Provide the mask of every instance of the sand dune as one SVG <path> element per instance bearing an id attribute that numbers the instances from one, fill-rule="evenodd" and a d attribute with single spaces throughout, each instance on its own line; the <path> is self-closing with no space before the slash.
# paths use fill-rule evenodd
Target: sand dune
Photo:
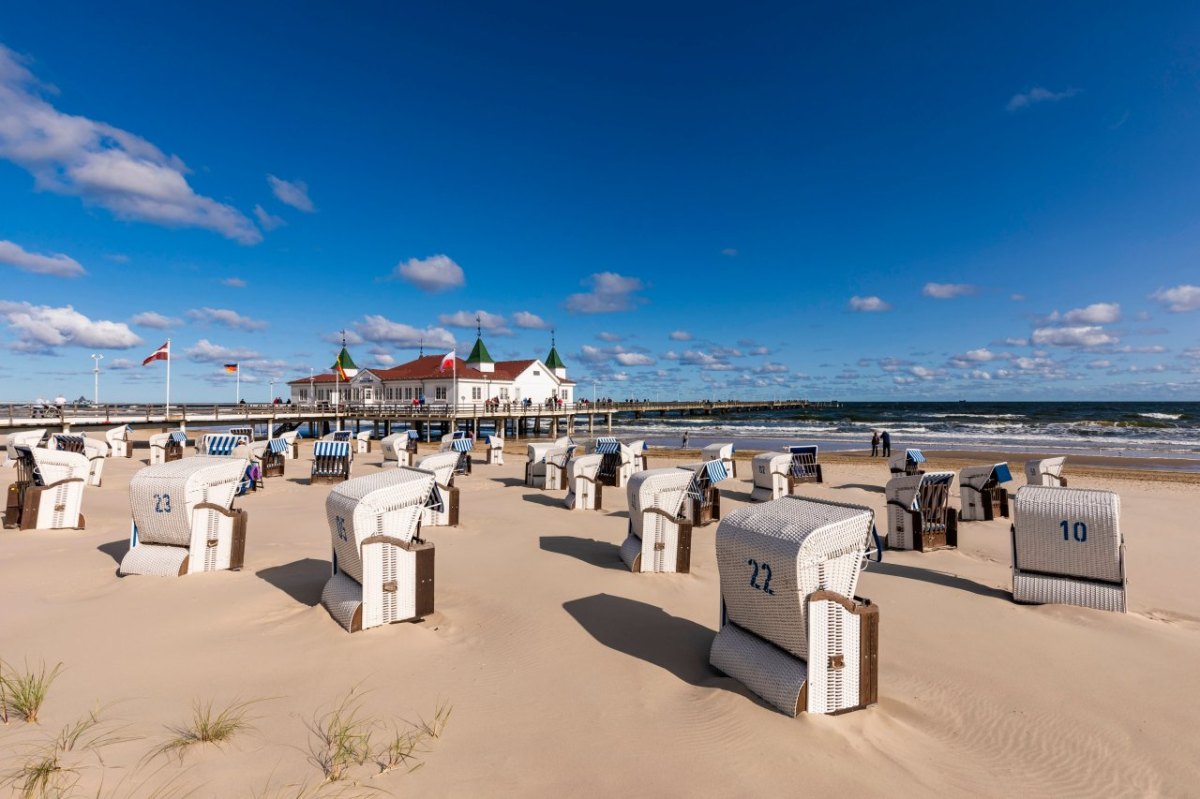
<path id="1" fill-rule="evenodd" d="M 106 750 L 106 765 L 82 772 L 80 789 L 113 788 L 119 779 L 197 787 L 197 796 L 247 796 L 269 785 L 320 784 L 321 772 L 309 761 L 307 721 L 357 686 L 371 714 L 384 721 L 430 715 L 440 700 L 454 706 L 449 727 L 416 772 L 364 779 L 364 784 L 395 793 L 442 796 L 603 794 L 737 796 L 836 792 L 840 795 L 1186 795 L 1200 783 L 1196 746 L 1187 731 L 1200 713 L 1193 672 L 1200 659 L 1200 596 L 1189 553 L 1200 488 L 1138 479 L 1081 476 L 1071 483 L 1121 492 L 1132 610 L 1127 616 L 1062 606 L 1020 607 L 1010 601 L 1008 521 L 964 523 L 957 552 L 892 553 L 862 576 L 859 592 L 881 606 L 880 703 L 841 717 L 784 717 L 706 664 L 720 609 L 712 526 L 696 530 L 689 575 L 639 575 L 625 570 L 616 553 L 628 525 L 624 492 L 605 490 L 603 512 L 568 512 L 554 493 L 522 487 L 524 448 L 513 445 L 506 466 L 482 466 L 462 478 L 462 526 L 425 531 L 437 547 L 436 613 L 424 621 L 347 634 L 318 603 L 329 570 L 329 535 L 322 508 L 328 488 L 306 485 L 308 460 L 288 461 L 288 475 L 238 503 L 251 514 L 245 570 L 167 579 L 114 575 L 129 533 L 128 480 L 142 460 L 111 460 L 103 488 L 86 490 L 87 530 L 0 533 L 0 659 L 66 664 L 43 709 L 40 729 L 14 721 L 0 731 L 0 770 L 15 768 L 26 745 L 95 707 L 135 739 Z M 254 729 L 221 748 L 200 745 L 176 760 L 138 761 L 189 715 L 193 700 L 229 701 L 256 698 Z M 829 464 L 824 485 L 805 487 L 803 494 L 868 505 L 883 515 L 884 463 Z M 723 483 L 725 514 L 746 502 L 746 478 Z M 355 460 L 357 476 L 379 469 L 378 451 Z"/>

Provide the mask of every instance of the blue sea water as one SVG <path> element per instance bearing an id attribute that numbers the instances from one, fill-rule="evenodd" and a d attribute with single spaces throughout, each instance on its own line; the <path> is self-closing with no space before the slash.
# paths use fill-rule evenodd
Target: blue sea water
<path id="1" fill-rule="evenodd" d="M 689 432 L 689 446 L 699 446 L 711 440 L 732 440 L 747 448 L 794 443 L 815 443 L 831 449 L 869 449 L 872 430 L 890 431 L 894 449 L 912 446 L 931 449 L 1029 451 L 1135 457 L 1200 458 L 1200 402 L 969 402 L 877 403 L 844 403 L 835 408 L 699 417 L 657 416 L 640 420 L 618 418 L 613 431 L 624 436 L 645 437 L 651 444 L 679 446 L 684 432 Z"/>

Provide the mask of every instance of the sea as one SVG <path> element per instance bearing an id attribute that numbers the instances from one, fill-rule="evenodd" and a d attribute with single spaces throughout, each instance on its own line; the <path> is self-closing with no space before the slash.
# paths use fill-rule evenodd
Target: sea
<path id="1" fill-rule="evenodd" d="M 636 421 L 620 418 L 614 422 L 614 433 L 623 437 L 645 438 L 650 445 L 679 446 L 687 432 L 689 448 L 719 440 L 732 441 L 742 448 L 766 449 L 789 443 L 817 444 L 832 450 L 869 449 L 872 431 L 889 431 L 893 450 L 910 447 L 946 450 L 987 450 L 1173 459 L 1182 461 L 1173 468 L 1200 470 L 1200 402 L 969 402 L 849 402 L 830 408 L 736 414 L 706 417 L 655 416 Z"/>

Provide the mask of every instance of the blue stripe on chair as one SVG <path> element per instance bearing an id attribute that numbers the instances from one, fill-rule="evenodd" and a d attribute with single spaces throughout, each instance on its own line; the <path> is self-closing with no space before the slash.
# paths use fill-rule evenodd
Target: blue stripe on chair
<path id="1" fill-rule="evenodd" d="M 317 441 L 314 445 L 314 457 L 324 457 L 328 456 L 337 457 L 349 457 L 350 453 L 350 445 L 349 441 L 329 441 Z"/>
<path id="2" fill-rule="evenodd" d="M 351 431 L 334 431 L 332 440 L 336 442 L 349 442 L 351 438 Z"/>
<path id="3" fill-rule="evenodd" d="M 996 464 L 993 469 L 993 474 L 998 483 L 1005 483 L 1010 481 L 1013 479 L 1007 462 L 1000 464 Z"/>
<path id="4" fill-rule="evenodd" d="M 704 464 L 704 468 L 711 483 L 718 483 L 728 478 L 728 472 L 722 460 L 713 460 Z"/>
<path id="5" fill-rule="evenodd" d="M 925 457 L 920 449 L 913 449 L 911 448 L 906 450 L 906 456 L 907 460 L 913 463 L 923 463 L 927 461 Z"/>
<path id="6" fill-rule="evenodd" d="M 598 438 L 596 442 L 596 453 L 603 454 L 614 454 L 620 452 L 620 443 L 618 439 L 614 438 Z"/>
<path id="7" fill-rule="evenodd" d="M 85 435 L 73 434 L 55 434 L 54 437 L 55 441 L 60 444 L 67 443 L 81 442 L 85 440 Z"/>
<path id="8" fill-rule="evenodd" d="M 180 431 L 175 431 L 170 433 L 170 441 L 177 443 L 186 443 L 187 439 L 187 433 Z"/>
<path id="9" fill-rule="evenodd" d="M 274 454 L 282 454 L 287 452 L 288 448 L 288 444 L 286 440 L 280 439 L 272 439 L 267 442 L 267 450 Z"/>
<path id="10" fill-rule="evenodd" d="M 237 445 L 246 441 L 245 437 L 241 435 L 219 435 L 207 437 L 207 455 L 228 456 Z"/>
<path id="11" fill-rule="evenodd" d="M 469 438 L 459 438 L 451 441 L 451 450 L 459 452 L 468 452 L 473 450 L 474 444 L 474 440 Z"/>
<path id="12" fill-rule="evenodd" d="M 407 431 L 408 438 L 413 439 L 419 439 L 419 434 L 417 430 L 411 430 L 411 429 Z"/>

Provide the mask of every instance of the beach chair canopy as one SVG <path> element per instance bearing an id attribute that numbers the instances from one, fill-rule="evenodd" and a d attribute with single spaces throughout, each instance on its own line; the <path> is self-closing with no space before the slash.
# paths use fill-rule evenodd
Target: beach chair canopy
<path id="1" fill-rule="evenodd" d="M 487 445 L 491 448 L 503 447 L 503 437 L 499 435 L 487 435 L 486 438 Z"/>
<path id="2" fill-rule="evenodd" d="M 74 452 L 84 452 L 86 444 L 86 439 L 84 435 L 80 434 L 76 434 L 58 433 L 53 435 L 54 448 Z"/>
<path id="3" fill-rule="evenodd" d="M 1032 484 L 1042 484 L 1044 475 L 1053 478 L 1059 478 L 1065 465 L 1066 456 L 1055 457 L 1029 461 L 1025 462 L 1025 473 L 1028 482 Z"/>
<path id="4" fill-rule="evenodd" d="M 599 468 L 602 461 L 602 456 L 598 453 L 593 453 L 571 458 L 566 464 L 568 471 L 569 480 L 572 481 L 579 477 L 589 477 L 594 478 Z M 571 489 L 575 488 L 572 484 Z"/>
<path id="5" fill-rule="evenodd" d="M 30 448 L 38 446 L 46 435 L 47 429 L 33 429 L 35 430 L 20 431 L 9 434 L 7 441 L 7 454 L 9 459 L 15 461 L 18 457 L 17 447 L 23 446 Z"/>
<path id="6" fill-rule="evenodd" d="M 406 468 L 389 470 L 339 483 L 326 498 L 326 512 L 331 534 L 336 571 L 344 572 L 360 583 L 363 583 L 362 543 L 374 536 L 386 536 L 408 543 L 417 536 L 422 510 L 434 488 L 434 477 L 430 473 Z"/>
<path id="7" fill-rule="evenodd" d="M 474 450 L 474 439 L 470 438 L 457 438 L 450 442 L 452 451 L 459 452 L 468 452 Z"/>
<path id="8" fill-rule="evenodd" d="M 615 454 L 621 452 L 621 443 L 617 438 L 609 437 L 596 438 L 595 449 L 596 454 Z"/>
<path id="9" fill-rule="evenodd" d="M 188 441 L 186 432 L 182 431 L 173 431 L 169 433 L 168 440 L 175 443 L 184 444 Z"/>
<path id="10" fill-rule="evenodd" d="M 983 465 L 963 468 L 960 472 L 960 485 L 969 486 L 979 490 L 987 489 L 1011 481 L 1012 477 L 1007 463 L 998 463 L 991 465 Z"/>
<path id="11" fill-rule="evenodd" d="M 248 463 L 245 459 L 198 455 L 193 457 L 142 468 L 131 478 L 129 493 L 132 514 L 138 541 L 188 547 L 192 540 L 193 509 L 200 503 L 212 503 L 228 511 L 243 479 Z"/>
<path id="12" fill-rule="evenodd" d="M 204 455 L 227 456 L 232 455 L 235 448 L 239 446 L 248 444 L 250 440 L 247 436 L 239 434 L 207 434 L 203 440 Z"/>
<path id="13" fill-rule="evenodd" d="M 248 442 L 252 442 L 254 439 L 254 431 L 253 427 L 247 426 L 234 426 L 229 429 L 229 434 L 244 436 Z"/>
<path id="14" fill-rule="evenodd" d="M 664 511 L 674 517 L 679 517 L 685 497 L 696 473 L 690 470 L 675 468 L 645 470 L 634 474 L 628 482 L 627 491 L 631 529 L 634 535 L 641 538 L 643 534 L 644 511 L 654 508 Z"/>
<path id="15" fill-rule="evenodd" d="M 532 443 L 527 445 L 527 458 L 530 463 L 544 463 L 548 453 L 557 447 L 566 445 L 559 445 L 556 443 L 542 442 Z"/>
<path id="16" fill-rule="evenodd" d="M 350 457 L 350 444 L 349 440 L 321 440 L 314 443 L 314 448 L 313 453 L 314 457 Z"/>
<path id="17" fill-rule="evenodd" d="M 458 462 L 459 454 L 454 451 L 447 451 L 429 454 L 422 458 L 415 464 L 416 468 L 432 472 L 436 475 L 438 484 L 449 485 Z"/>
<path id="18" fill-rule="evenodd" d="M 123 441 L 127 440 L 131 429 L 129 425 L 123 424 L 106 431 L 105 436 L 106 440 L 110 442 L 115 441 Z"/>
<path id="19" fill-rule="evenodd" d="M 407 431 L 407 437 L 414 440 L 419 440 L 419 433 L 416 429 L 411 429 Z"/>
<path id="20" fill-rule="evenodd" d="M 736 446 L 732 443 L 714 443 L 702 448 L 701 453 L 702 457 L 705 461 L 709 461 L 717 459 L 732 459 Z"/>
<path id="21" fill-rule="evenodd" d="M 923 498 L 927 499 L 932 496 L 948 497 L 949 490 L 954 478 L 954 473 L 949 471 L 943 472 L 930 472 L 926 474 L 897 478 L 887 483 L 890 490 L 893 486 L 897 500 L 905 504 L 912 510 L 921 510 Z M 933 490 L 944 487 L 945 493 Z"/>
<path id="22" fill-rule="evenodd" d="M 867 507 L 789 496 L 771 502 L 745 507 L 724 518 L 716 532 L 716 552 L 726 619 L 802 659 L 808 659 L 808 597 L 816 591 L 829 590 L 848 598 L 853 598 L 873 529 L 874 513 Z"/>
<path id="23" fill-rule="evenodd" d="M 926 462 L 926 459 L 921 450 L 913 448 L 910 448 L 905 450 L 905 457 L 908 462 L 917 464 Z"/>
<path id="24" fill-rule="evenodd" d="M 60 481 L 70 479 L 86 479 L 90 468 L 87 458 L 81 453 L 64 450 L 52 450 L 36 447 L 17 446 L 16 450 L 19 460 L 25 464 L 29 471 L 29 478 L 34 486 L 48 486 Z"/>
<path id="25" fill-rule="evenodd" d="M 290 446 L 287 440 L 280 438 L 274 438 L 266 442 L 268 452 L 278 455 L 286 453 Z"/>
<path id="26" fill-rule="evenodd" d="M 681 465 L 677 468 L 690 472 L 692 476 L 688 489 L 689 495 L 699 499 L 703 490 L 709 486 L 720 482 L 728 478 L 728 471 L 721 459 L 716 459 L 696 464 Z"/>

